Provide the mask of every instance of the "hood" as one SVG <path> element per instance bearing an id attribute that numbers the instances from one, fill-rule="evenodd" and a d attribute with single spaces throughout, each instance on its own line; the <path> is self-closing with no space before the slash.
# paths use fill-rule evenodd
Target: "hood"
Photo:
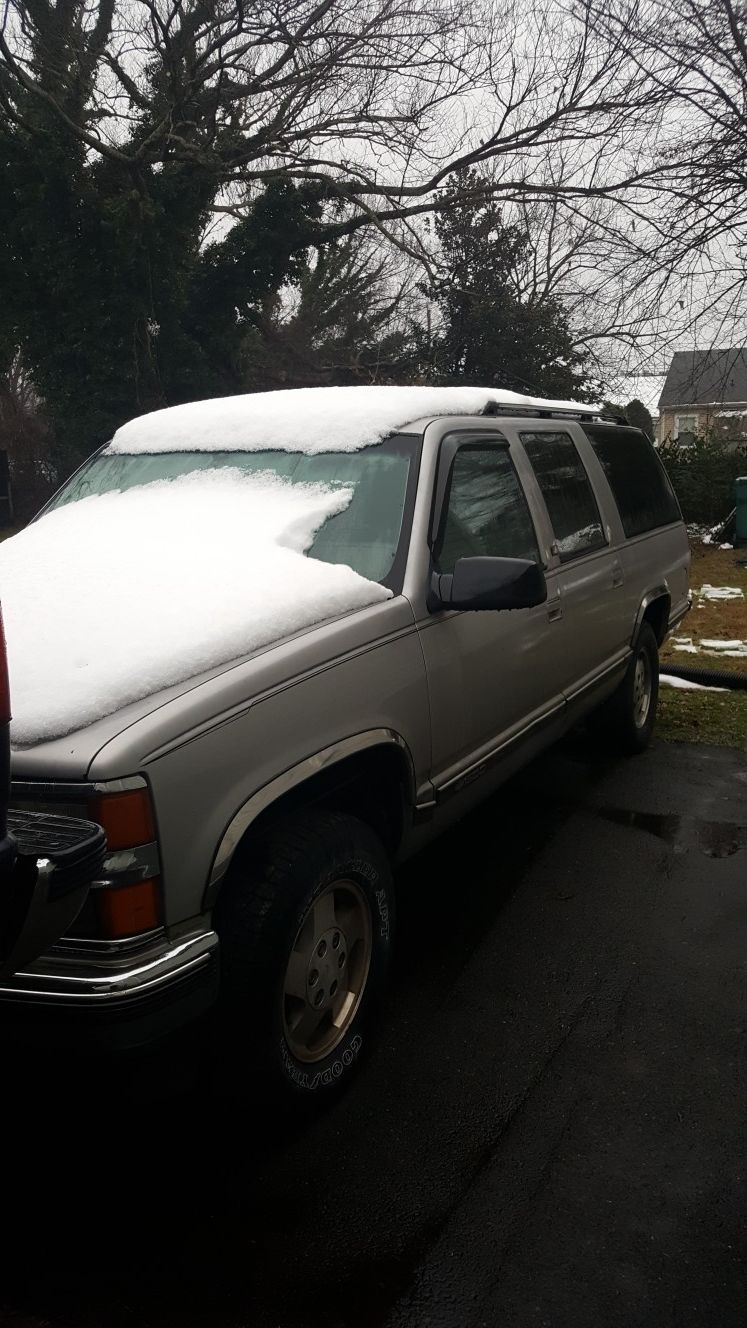
<path id="1" fill-rule="evenodd" d="M 52 511 L 0 547 L 0 590 L 6 623 L 13 709 L 12 740 L 20 748 L 67 738 L 136 703 L 195 678 L 316 624 L 388 598 L 391 592 L 344 567 L 304 556 L 321 524 L 349 504 L 351 491 L 315 485 L 292 485 L 273 476 L 210 470 L 129 490 L 87 498 Z"/>

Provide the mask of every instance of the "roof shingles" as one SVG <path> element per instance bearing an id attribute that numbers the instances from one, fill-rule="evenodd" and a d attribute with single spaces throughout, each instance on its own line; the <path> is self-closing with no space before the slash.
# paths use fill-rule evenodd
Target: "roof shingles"
<path id="1" fill-rule="evenodd" d="M 659 402 L 659 411 L 676 406 L 739 403 L 747 403 L 747 350 L 738 348 L 721 350 L 676 352 L 673 357 Z"/>

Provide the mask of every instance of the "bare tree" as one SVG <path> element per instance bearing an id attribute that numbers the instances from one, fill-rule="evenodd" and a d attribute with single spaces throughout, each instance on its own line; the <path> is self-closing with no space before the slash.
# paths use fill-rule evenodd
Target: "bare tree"
<path id="1" fill-rule="evenodd" d="M 514 274 L 518 289 L 563 300 L 580 346 L 596 355 L 601 371 L 622 354 L 646 363 L 694 319 L 741 311 L 743 234 L 739 210 L 744 70 L 742 20 L 733 0 L 430 0 L 191 0 L 5 0 L 0 9 L 0 150 L 54 145 L 69 161 L 75 190 L 105 187 L 108 212 L 152 219 L 188 196 L 201 238 L 222 236 L 278 179 L 317 189 L 323 201 L 318 239 L 370 226 L 427 264 L 433 248 L 425 220 L 455 198 L 447 187 L 455 171 L 472 166 L 481 171 L 482 184 L 532 236 L 531 261 Z M 159 246 L 135 237 L 146 259 L 142 306 L 132 315 L 129 347 L 136 387 L 112 405 L 112 414 L 172 399 L 162 383 L 159 294 L 149 295 Z M 50 359 L 39 316 L 34 363 Z M 195 246 L 195 227 L 186 223 L 172 243 Z M 96 435 L 106 426 L 93 419 L 85 430 Z M 719 191 L 708 194 L 718 166 Z M 108 384 L 122 378 L 114 362 Z"/>
<path id="2" fill-rule="evenodd" d="M 243 191 L 278 176 L 319 181 L 349 205 L 348 225 L 414 215 L 432 208 L 449 173 L 461 166 L 500 162 L 492 186 L 506 196 L 545 196 L 559 186 L 542 168 L 557 144 L 575 145 L 577 162 L 562 184 L 569 198 L 602 195 L 640 178 L 640 119 L 650 126 L 663 96 L 654 86 L 632 87 L 617 36 L 601 31 L 584 7 L 565 6 L 561 0 L 537 0 L 530 8 L 516 0 L 269 0 L 249 6 L 239 0 L 85 0 L 5 0 L 0 27 L 0 102 L 8 122 L 30 134 L 48 133 L 50 119 L 90 154 L 130 173 L 135 189 L 145 190 L 148 170 L 182 162 L 210 174 L 216 207 L 235 210 L 237 185 Z"/>
<path id="3" fill-rule="evenodd" d="M 644 261 L 636 278 L 652 307 L 666 301 L 673 338 L 707 345 L 735 341 L 744 344 L 747 327 L 747 215 L 744 204 L 747 181 L 747 9 L 738 0 L 590 0 L 586 7 L 590 27 L 625 55 L 634 79 L 664 99 L 656 135 L 647 146 L 647 159 L 638 189 L 626 195 L 627 217 L 637 219 L 637 243 Z"/>

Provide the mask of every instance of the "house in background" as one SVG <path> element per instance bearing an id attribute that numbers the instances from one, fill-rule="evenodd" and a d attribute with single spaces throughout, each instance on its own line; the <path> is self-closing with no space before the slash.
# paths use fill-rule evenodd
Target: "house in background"
<path id="1" fill-rule="evenodd" d="M 656 429 L 657 442 L 664 446 L 673 441 L 688 443 L 696 435 L 709 430 L 735 448 L 747 444 L 747 350 L 740 348 L 722 350 L 675 352 L 659 400 L 659 417 Z"/>

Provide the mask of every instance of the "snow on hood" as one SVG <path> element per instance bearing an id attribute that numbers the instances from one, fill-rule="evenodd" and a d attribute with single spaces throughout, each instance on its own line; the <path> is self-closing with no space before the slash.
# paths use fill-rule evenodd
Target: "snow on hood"
<path id="1" fill-rule="evenodd" d="M 339 387 L 292 389 L 207 400 L 171 407 L 139 417 L 119 427 L 106 451 L 110 453 L 136 454 L 141 452 L 258 450 L 279 449 L 304 452 L 355 451 L 375 443 L 410 422 L 432 414 L 480 414 L 488 402 L 517 407 L 533 406 L 574 411 L 600 409 L 564 401 L 549 401 L 499 389 L 471 387 L 382 386 L 370 387 Z"/>
<path id="2" fill-rule="evenodd" d="M 0 587 L 9 656 L 14 742 L 21 747 L 78 730 L 129 703 L 250 652 L 318 622 L 388 598 L 391 592 L 342 565 L 332 565 L 303 555 L 324 520 L 347 507 L 353 492 L 317 485 L 293 485 L 268 474 L 247 476 L 232 469 L 199 472 L 126 491 L 90 497 L 53 511 L 0 546 Z"/>

